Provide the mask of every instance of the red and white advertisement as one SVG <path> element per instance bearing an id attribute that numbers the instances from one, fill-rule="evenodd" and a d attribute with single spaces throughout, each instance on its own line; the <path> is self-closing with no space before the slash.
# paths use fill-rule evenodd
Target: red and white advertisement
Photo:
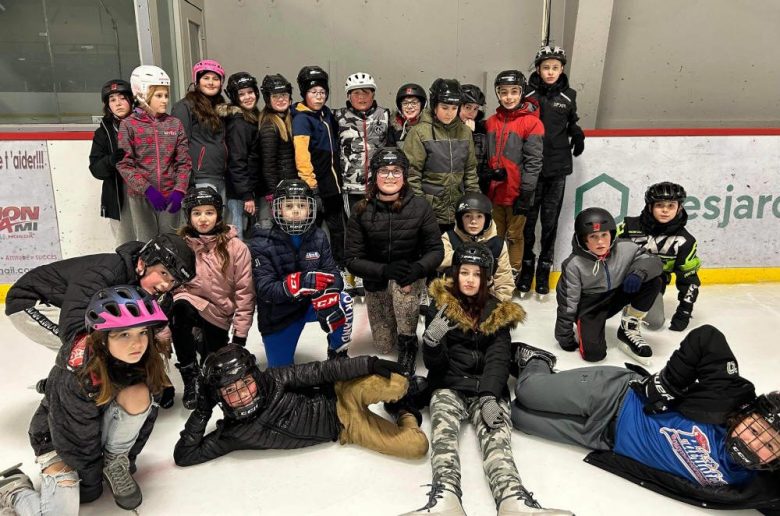
<path id="1" fill-rule="evenodd" d="M 47 145 L 45 141 L 0 141 L 0 180 L 2 184 L 0 191 L 0 284 L 11 284 L 27 271 L 40 265 L 61 259 L 61 250 Z"/>

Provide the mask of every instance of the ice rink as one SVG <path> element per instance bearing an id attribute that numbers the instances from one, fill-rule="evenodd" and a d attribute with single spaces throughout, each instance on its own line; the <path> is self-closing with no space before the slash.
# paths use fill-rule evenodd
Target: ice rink
<path id="1" fill-rule="evenodd" d="M 332 443 L 294 451 L 241 451 L 200 466 L 180 468 L 173 463 L 172 450 L 189 412 L 180 405 L 181 377 L 171 368 L 178 395 L 174 408 L 162 411 L 146 448 L 139 457 L 136 477 L 145 498 L 137 513 L 159 515 L 177 514 L 345 515 L 395 515 L 421 507 L 427 500 L 426 493 L 431 474 L 428 458 L 417 461 L 395 459 L 354 446 Z M 570 509 L 580 516 L 621 515 L 692 515 L 710 512 L 667 499 L 581 461 L 588 451 L 545 441 L 513 431 L 514 457 L 526 486 L 544 506 Z M 759 393 L 779 388 L 780 352 L 780 290 L 777 284 L 703 286 L 694 313 L 691 328 L 708 322 L 724 332 L 738 358 L 742 375 L 754 382 Z M 55 354 L 19 335 L 6 318 L 0 316 L 0 331 L 5 347 L 0 368 L 0 414 L 0 469 L 19 462 L 38 485 L 38 472 L 27 436 L 28 423 L 41 397 L 31 388 L 37 380 L 47 375 Z M 527 323 L 513 332 L 513 337 L 558 353 L 560 370 L 586 366 L 577 353 L 562 352 L 552 338 L 556 304 L 553 293 L 543 303 L 535 298 L 520 301 L 528 313 Z M 496 512 L 482 469 L 474 430 L 464 423 L 460 447 L 463 470 L 463 506 L 470 516 L 489 516 Z M 644 333 L 656 353 L 650 370 L 658 370 L 685 335 L 665 330 Z M 325 338 L 316 322 L 304 330 L 296 358 L 299 362 L 321 359 L 325 356 Z M 352 355 L 373 353 L 365 306 L 356 302 Z M 82 507 L 82 515 L 122 514 L 107 488 L 100 500 Z M 252 330 L 248 345 L 264 367 L 265 359 L 257 329 Z M 611 346 L 605 364 L 621 365 L 627 357 Z M 607 323 L 608 342 L 614 345 L 619 316 Z M 667 317 L 676 305 L 676 289 L 672 288 L 666 295 Z M 429 434 L 430 420 L 425 411 L 423 429 Z M 208 430 L 212 430 L 220 410 L 216 410 Z M 754 511 L 738 511 L 729 514 L 759 514 Z M 425 371 L 420 360 L 418 371 Z"/>

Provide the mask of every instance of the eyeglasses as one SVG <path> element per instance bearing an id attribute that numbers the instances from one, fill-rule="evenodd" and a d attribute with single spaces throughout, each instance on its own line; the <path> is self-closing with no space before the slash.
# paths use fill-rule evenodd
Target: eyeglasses
<path id="1" fill-rule="evenodd" d="M 384 178 L 395 177 L 402 177 L 403 175 L 403 170 L 381 169 L 377 172 L 378 177 Z"/>
<path id="2" fill-rule="evenodd" d="M 290 96 L 288 93 L 277 93 L 275 94 L 271 94 L 270 99 L 276 101 L 289 100 Z"/>
<path id="3" fill-rule="evenodd" d="M 316 97 L 326 97 L 328 93 L 324 90 L 311 90 L 308 92 L 311 96 Z"/>
<path id="4" fill-rule="evenodd" d="M 421 103 L 419 100 L 415 99 L 416 100 L 407 100 L 402 102 L 401 105 L 403 107 L 417 107 L 421 105 Z"/>

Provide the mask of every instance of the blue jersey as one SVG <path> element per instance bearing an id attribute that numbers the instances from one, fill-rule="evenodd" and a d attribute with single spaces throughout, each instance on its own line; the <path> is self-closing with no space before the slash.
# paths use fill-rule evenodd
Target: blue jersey
<path id="1" fill-rule="evenodd" d="M 726 450 L 725 444 L 727 429 L 721 425 L 699 423 L 689 419 L 677 412 L 648 416 L 643 411 L 643 402 L 633 390 L 628 389 L 616 424 L 614 452 L 626 456 L 655 469 L 665 471 L 704 486 L 730 485 L 743 483 L 751 479 L 754 473 L 735 464 L 730 458 Z"/>

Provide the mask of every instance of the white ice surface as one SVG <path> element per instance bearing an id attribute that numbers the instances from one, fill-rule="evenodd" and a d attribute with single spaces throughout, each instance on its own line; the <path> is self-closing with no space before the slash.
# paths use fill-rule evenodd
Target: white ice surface
<path id="1" fill-rule="evenodd" d="M 427 458 L 416 461 L 395 459 L 354 446 L 331 443 L 294 451 L 239 451 L 197 467 L 177 468 L 172 461 L 172 450 L 188 414 L 180 404 L 181 379 L 174 368 L 172 378 L 179 392 L 174 408 L 161 412 L 146 448 L 139 457 L 136 477 L 145 496 L 138 513 L 160 515 L 176 514 L 347 515 L 394 515 L 421 507 L 427 501 L 425 484 L 430 483 L 430 466 Z M 702 515 L 708 511 L 668 499 L 582 462 L 587 450 L 541 440 L 513 431 L 514 456 L 524 482 L 544 506 L 571 509 L 579 516 L 616 515 Z M 754 382 L 759 392 L 780 388 L 777 372 L 780 368 L 780 291 L 777 284 L 703 286 L 691 326 L 709 323 L 723 330 L 738 358 L 742 374 Z M 19 335 L 5 317 L 0 317 L 3 357 L 0 361 L 0 445 L 1 469 L 20 461 L 37 486 L 39 479 L 27 435 L 28 423 L 41 397 L 30 387 L 49 372 L 55 354 Z M 483 472 L 473 428 L 464 423 L 460 443 L 464 510 L 471 516 L 495 515 L 495 509 Z M 553 293 L 543 303 L 535 298 L 520 301 L 528 313 L 527 323 L 513 332 L 513 337 L 556 352 L 561 370 L 587 365 L 574 353 L 564 353 L 552 339 L 556 303 Z M 299 362 L 325 358 L 325 339 L 318 325 L 312 322 L 304 331 L 296 357 Z M 656 354 L 651 369 L 660 368 L 684 335 L 666 330 L 645 333 Z M 364 304 L 356 303 L 353 354 L 373 354 Z M 98 501 L 82 506 L 82 515 L 122 514 L 107 489 Z M 248 345 L 264 366 L 265 360 L 257 329 L 252 329 Z M 617 348 L 610 348 L 605 364 L 621 365 L 626 358 Z M 607 325 L 608 343 L 613 344 L 618 321 L 617 315 Z M 667 317 L 676 304 L 674 287 L 666 295 Z M 425 412 L 423 430 L 429 434 L 431 421 Z M 737 511 L 730 514 L 758 514 L 754 511 Z"/>

